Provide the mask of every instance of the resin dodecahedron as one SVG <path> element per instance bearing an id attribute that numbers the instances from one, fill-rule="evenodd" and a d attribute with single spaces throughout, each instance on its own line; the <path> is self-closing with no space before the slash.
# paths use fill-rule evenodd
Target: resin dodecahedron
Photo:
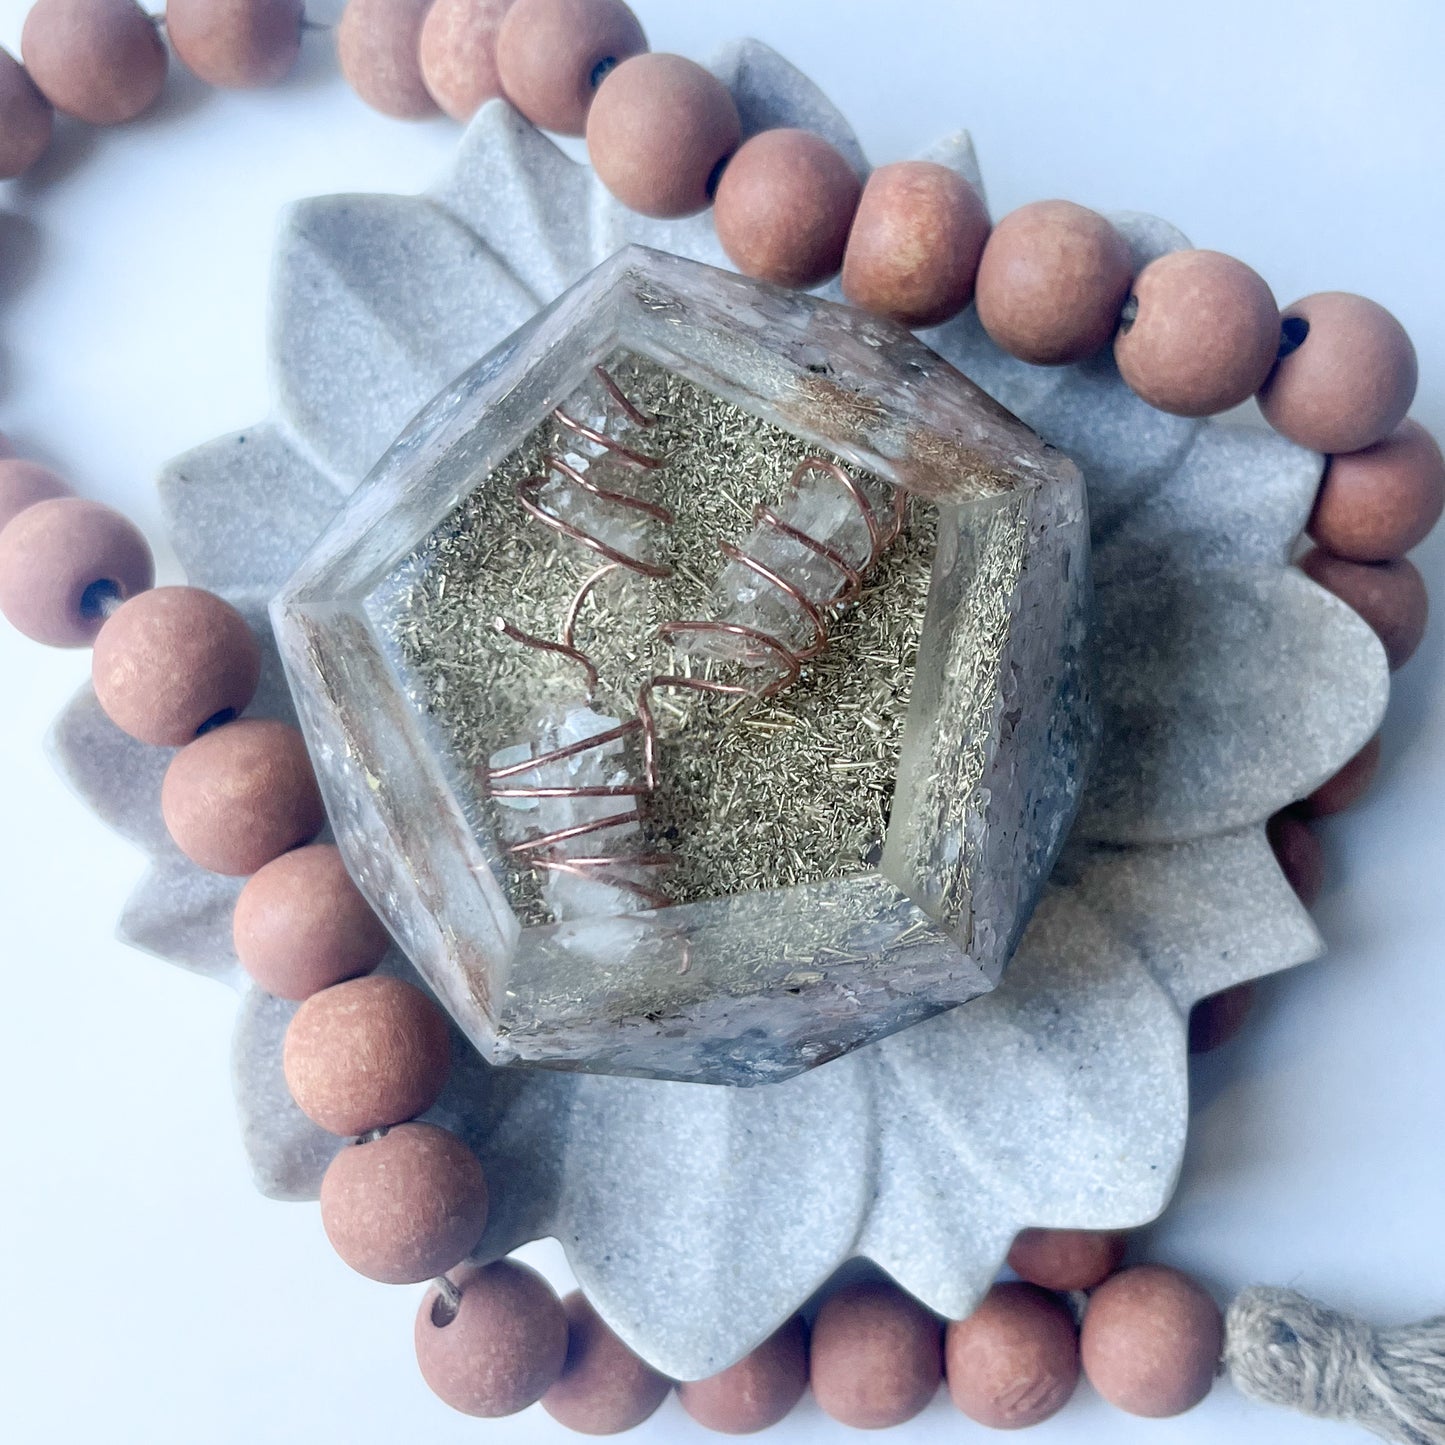
<path id="1" fill-rule="evenodd" d="M 600 267 L 434 399 L 388 452 L 272 605 L 280 645 L 341 849 L 364 892 L 465 1032 L 488 1060 L 736 1085 L 782 1079 L 992 989 L 1016 944 L 1073 818 L 1097 732 L 1087 637 L 1091 597 L 1087 508 L 1079 471 L 905 330 L 846 308 L 633 247 Z"/>

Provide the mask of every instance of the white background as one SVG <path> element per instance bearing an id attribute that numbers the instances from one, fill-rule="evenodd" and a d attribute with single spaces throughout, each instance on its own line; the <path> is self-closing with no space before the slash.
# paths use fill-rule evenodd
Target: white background
<path id="1" fill-rule="evenodd" d="M 0 626 L 0 899 L 3 909 L 0 1093 L 7 1113 L 0 1204 L 0 1432 L 14 1442 L 547 1441 L 564 1434 L 539 1412 L 488 1425 L 453 1417 L 421 1386 L 410 1352 L 415 1291 L 385 1289 L 350 1274 L 327 1248 L 314 1207 L 272 1204 L 253 1193 L 232 1122 L 227 1056 L 234 1000 L 223 990 L 115 944 L 111 925 L 142 863 L 69 796 L 40 755 L 47 723 L 86 674 L 86 655 L 39 650 Z M 1422 352 L 1421 418 L 1445 431 L 1445 298 L 1441 278 L 1444 7 L 1436 2 L 1008 0 L 890 4 L 843 0 L 641 0 L 637 7 L 655 47 L 701 56 L 735 35 L 756 34 L 802 65 L 845 107 L 875 162 L 901 158 L 958 125 L 974 131 L 995 214 L 1041 196 L 1161 213 L 1203 245 L 1235 251 L 1263 271 L 1283 301 L 1320 288 L 1361 289 L 1398 311 Z M 175 75 L 156 114 L 112 134 L 69 129 L 32 181 L 0 188 L 0 428 L 159 535 L 153 473 L 166 457 L 265 414 L 264 311 L 270 235 L 283 202 L 327 190 L 415 190 L 439 171 L 457 134 L 448 122 L 408 126 L 368 114 L 334 76 L 326 34 L 310 36 L 300 73 L 272 93 L 223 97 Z M 1196 1070 L 1194 1133 L 1180 1197 L 1140 1250 L 1198 1271 L 1221 1295 L 1252 1281 L 1295 1284 L 1389 1322 L 1445 1310 L 1442 1243 L 1445 974 L 1441 857 L 1445 716 L 1437 626 L 1395 690 L 1381 784 L 1357 814 L 1326 829 L 1332 881 L 1319 913 L 1330 956 L 1276 983 L 1242 1040 Z M 1324 1442 L 1357 1438 L 1350 1429 L 1263 1413 L 1222 1388 L 1193 1415 L 1163 1425 L 1118 1417 L 1084 1390 L 1039 1441 Z M 908 1445 L 971 1433 L 943 1399 L 895 1438 Z M 843 1440 L 848 1434 L 806 1403 L 773 1437 L 782 1442 Z M 672 1402 L 635 1439 L 703 1438 Z M 16 47 L 25 0 L 0 0 L 0 42 Z M 1419 560 L 1440 596 L 1445 546 L 1427 546 Z"/>

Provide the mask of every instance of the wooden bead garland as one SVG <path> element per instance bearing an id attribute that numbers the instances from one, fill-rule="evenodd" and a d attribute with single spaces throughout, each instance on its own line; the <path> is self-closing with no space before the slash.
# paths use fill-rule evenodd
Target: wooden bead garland
<path id="1" fill-rule="evenodd" d="M 449 1272 L 444 1287 L 433 1287 L 423 1299 L 416 1318 L 414 1338 L 419 1367 L 428 1385 L 445 1402 L 462 1413 L 485 1419 L 512 1415 L 542 1399 L 557 1382 L 567 1358 L 569 1322 L 551 1287 L 534 1270 L 505 1259 L 483 1267 L 467 1266 Z"/>
<path id="2" fill-rule="evenodd" d="M 541 1397 L 542 1408 L 558 1422 L 582 1434 L 609 1435 L 631 1430 L 653 1415 L 671 1391 L 673 1383 L 634 1354 L 605 1323 L 580 1291 L 573 1291 L 562 1301 L 569 1332 L 565 1360 L 556 1380 Z"/>
<path id="3" fill-rule="evenodd" d="M 1306 574 L 1354 608 L 1379 633 L 1393 669 L 1408 660 L 1423 636 L 1428 599 L 1407 557 L 1445 508 L 1445 462 L 1432 438 L 1405 416 L 1416 386 L 1415 353 L 1398 321 L 1366 298 L 1321 292 L 1278 312 L 1265 282 L 1241 263 L 1212 252 L 1175 252 L 1131 277 L 1127 249 L 1107 220 L 1068 202 L 1039 202 L 991 226 L 980 196 L 951 170 L 919 161 L 879 167 L 862 186 L 845 158 L 818 136 L 766 131 L 745 143 L 732 95 L 707 72 L 678 56 L 650 55 L 635 16 L 614 0 L 350 0 L 335 36 L 342 70 L 365 101 L 394 116 L 468 115 L 499 93 L 541 127 L 587 136 L 598 173 L 623 202 L 654 216 L 688 215 L 713 200 L 719 238 L 739 269 L 776 284 L 813 287 L 838 272 L 853 303 L 920 327 L 949 321 L 975 296 L 984 328 L 1010 354 L 1042 366 L 1081 360 L 1113 343 L 1121 374 L 1146 402 L 1189 417 L 1223 411 L 1257 392 L 1263 414 L 1284 436 L 1332 455 L 1311 521 Z M 372 1278 L 409 1283 L 452 1271 L 423 1301 L 415 1336 L 423 1374 L 442 1399 L 473 1415 L 504 1415 L 540 1399 L 556 1418 L 590 1433 L 629 1429 L 654 1411 L 670 1384 L 631 1353 L 578 1294 L 563 1307 L 540 1278 L 517 1264 L 459 1265 L 485 1226 L 488 1190 L 475 1156 L 456 1135 L 413 1119 L 441 1094 L 449 1056 L 447 1021 L 423 993 L 395 979 L 369 976 L 389 942 L 330 845 L 304 846 L 325 821 L 300 735 L 280 722 L 234 721 L 256 690 L 255 640 L 226 602 L 188 588 L 151 589 L 151 552 L 131 525 L 34 462 L 0 459 L 0 611 L 35 639 L 62 647 L 92 643 L 96 693 L 118 724 L 147 743 L 182 747 L 168 772 L 161 806 L 178 845 L 205 868 L 251 877 L 237 910 L 237 952 L 260 984 L 303 1003 L 288 1043 L 288 1076 L 303 1108 L 338 1132 L 367 1136 L 337 1155 L 322 1186 L 322 1220 L 341 1257 Z M 974 1317 L 947 1328 L 947 1384 L 959 1408 L 990 1425 L 1024 1425 L 1059 1408 L 1083 1367 L 1099 1391 L 1123 1409 L 1154 1417 L 1187 1409 L 1207 1392 L 1221 1348 L 1220 1312 L 1200 1285 L 1158 1265 L 1118 1270 L 1122 1235 L 1030 1229 L 1015 1241 L 1008 1261 L 1025 1283 L 997 1285 Z M 134 0 L 37 0 L 25 27 L 23 67 L 0 51 L 0 177 L 25 173 L 49 145 L 53 107 L 96 125 L 124 123 L 152 105 L 166 79 L 166 45 Z M 907 1420 L 939 1383 L 938 1322 L 894 1286 L 845 1286 L 822 1304 L 812 1339 L 812 1383 L 822 1406 L 865 1428 Z M 170 45 L 196 75 L 216 86 L 265 85 L 295 62 L 304 21 L 301 0 L 169 0 Z M 783 1417 L 807 1388 L 808 1329 L 796 1318 L 731 1370 L 678 1388 L 684 1409 L 716 1430 L 753 1431 Z M 1329 816 L 1361 798 L 1379 763 L 1378 738 L 1298 807 L 1270 820 L 1269 835 L 1284 873 L 1307 905 L 1321 887 L 1320 847 L 1303 816 Z M 1201 1003 L 1190 1031 L 1214 1044 L 1239 1025 L 1253 990 L 1246 985 Z M 1080 1339 L 1055 1291 L 1093 1289 Z M 190 629 L 168 621 L 181 592 Z"/>
<path id="4" fill-rule="evenodd" d="M 488 1192 L 480 1165 L 466 1144 L 447 1130 L 425 1123 L 405 1123 L 340 1150 L 326 1171 L 320 1188 L 320 1211 L 324 1229 L 337 1254 L 355 1271 L 381 1283 L 414 1284 L 436 1277 L 459 1264 L 479 1241 L 487 1218 Z"/>

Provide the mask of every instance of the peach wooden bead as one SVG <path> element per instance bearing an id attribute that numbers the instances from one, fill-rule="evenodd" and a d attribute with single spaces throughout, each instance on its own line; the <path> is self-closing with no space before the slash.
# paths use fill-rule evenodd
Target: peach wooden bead
<path id="1" fill-rule="evenodd" d="M 1273 366 L 1279 345 L 1280 327 L 1276 303 L 1265 280 L 1245 264 L 1220 252 L 1188 249 L 1164 255 L 1149 263 L 1136 277 L 1133 290 L 1137 313 L 1122 324 L 1114 344 L 1115 357 L 1124 380 L 1143 400 L 1164 412 L 1200 418 L 1225 411 L 1253 396 Z"/>
<path id="2" fill-rule="evenodd" d="M 838 272 L 862 188 L 853 167 L 835 147 L 818 135 L 802 130 L 782 128 L 760 132 L 742 145 L 725 169 L 714 200 L 714 223 L 719 240 L 731 260 L 744 274 L 785 286 L 811 289 Z"/>
<path id="3" fill-rule="evenodd" d="M 1366 795 L 1378 772 L 1381 755 L 1381 744 L 1378 735 L 1372 739 L 1334 775 L 1313 792 L 1305 801 L 1304 810 L 1310 817 L 1324 817 L 1336 815 L 1350 809 Z"/>
<path id="4" fill-rule="evenodd" d="M 1365 297 L 1343 292 L 1324 292 L 1296 301 L 1282 312 L 1282 332 L 1293 348 L 1278 361 L 1259 393 L 1260 410 L 1275 429 L 1303 446 L 1326 453 L 1356 452 L 1386 438 L 1404 418 L 1415 395 L 1418 375 L 1416 352 L 1402 325 L 1388 310 Z"/>
<path id="5" fill-rule="evenodd" d="M 939 1320 L 918 1301 L 890 1281 L 869 1281 L 841 1287 L 825 1300 L 816 1317 L 809 1343 L 810 1377 L 814 1397 L 825 1413 L 843 1424 L 862 1429 L 879 1429 L 900 1425 L 920 1413 L 936 1395 L 942 1378 L 942 1329 Z"/>
<path id="6" fill-rule="evenodd" d="M 0 49 L 0 180 L 18 177 L 38 161 L 48 147 L 53 127 L 53 108 L 35 85 L 22 65 L 7 51 Z"/>
<path id="7" fill-rule="evenodd" d="M 175 53 L 190 70 L 207 83 L 222 88 L 254 88 L 278 82 L 292 70 L 300 50 L 304 10 L 303 0 L 167 0 L 165 12 L 167 33 Z"/>
<path id="8" fill-rule="evenodd" d="M 288 850 L 312 839 L 325 823 L 324 810 L 303 738 L 297 729 L 279 721 L 242 719 L 203 735 L 177 752 L 164 777 L 161 796 L 162 813 L 172 839 L 186 856 L 203 868 L 226 876 L 250 875 Z"/>
<path id="9" fill-rule="evenodd" d="M 1191 1010 L 1188 1028 L 1188 1043 L 1190 1052 L 1197 1055 L 1210 1052 L 1233 1040 L 1244 1027 L 1252 1011 L 1256 996 L 1256 988 L 1252 982 L 1245 982 L 1200 1000 Z"/>
<path id="10" fill-rule="evenodd" d="M 509 1258 L 483 1266 L 463 1265 L 447 1275 L 461 1296 L 454 1307 L 435 1286 L 425 1294 L 415 1320 L 414 1341 L 419 1366 L 425 1382 L 442 1401 L 460 1412 L 474 1417 L 495 1418 L 514 1414 L 537 1402 L 559 1377 L 568 1348 L 568 1321 L 554 1291 L 537 1272 Z"/>
<path id="11" fill-rule="evenodd" d="M 299 1001 L 333 985 L 371 973 L 390 948 L 390 936 L 350 878 L 337 848 L 329 843 L 296 848 L 262 867 L 246 884 L 236 902 L 232 937 L 241 964 L 259 986 L 275 996 Z"/>
<path id="12" fill-rule="evenodd" d="M 624 61 L 648 50 L 645 35 L 633 12 L 619 0 L 516 0 L 498 29 L 497 66 L 505 95 L 535 126 L 562 134 L 580 136 L 587 130 L 589 109 L 600 85 L 609 72 Z"/>
<path id="13" fill-rule="evenodd" d="M 21 46 L 25 64 L 34 83 L 55 108 L 96 126 L 123 123 L 145 112 L 161 94 L 167 68 L 167 53 L 154 20 L 133 0 L 35 0 L 23 26 Z"/>
<path id="14" fill-rule="evenodd" d="M 1403 557 L 1431 531 L 1445 509 L 1445 459 L 1435 439 L 1420 424 L 1408 419 L 1387 438 L 1361 451 L 1331 457 L 1309 526 L 1310 536 L 1331 554 L 1358 562 L 1384 562 Z"/>
<path id="15" fill-rule="evenodd" d="M 124 600 L 149 588 L 155 578 L 152 554 L 142 534 L 122 515 L 99 503 L 61 496 L 27 506 L 0 531 L 0 611 L 20 631 L 33 640 L 53 646 L 73 647 L 91 644 L 105 621 L 105 607 L 113 600 Z"/>
<path id="16" fill-rule="evenodd" d="M 994 342 L 1015 357 L 1034 364 L 1057 365 L 1080 361 L 1106 348 L 1113 339 L 1133 275 L 1131 256 L 1126 240 L 1104 216 L 1065 200 L 1046 200 L 1021 207 L 998 221 L 984 247 L 975 287 L 978 318 Z"/>
<path id="17" fill-rule="evenodd" d="M 1424 637 L 1429 611 L 1428 593 L 1420 573 L 1407 558 L 1380 564 L 1361 564 L 1334 557 L 1316 548 L 1299 563 L 1308 576 L 1349 605 L 1376 633 L 1383 644 L 1391 672 L 1400 669 L 1414 654 Z"/>
<path id="18" fill-rule="evenodd" d="M 22 511 L 40 502 L 71 495 L 71 489 L 64 479 L 50 469 L 32 461 L 0 455 L 0 531 Z"/>
<path id="19" fill-rule="evenodd" d="M 196 737 L 203 727 L 230 721 L 251 702 L 260 678 L 260 649 L 250 627 L 236 609 L 215 594 L 200 589 L 176 586 L 148 590 L 124 603 L 108 618 L 96 639 L 92 659 L 92 684 L 102 708 L 117 726 L 140 741 L 159 746 L 181 746 Z"/>
<path id="20" fill-rule="evenodd" d="M 702 1380 L 682 1382 L 677 1388 L 679 1402 L 690 1416 L 705 1427 L 724 1434 L 751 1434 L 768 1428 L 785 1418 L 801 1399 L 808 1382 L 807 1329 L 801 1317 L 795 1316 L 752 1352 L 726 1370 Z"/>
<path id="21" fill-rule="evenodd" d="M 486 1225 L 488 1192 L 481 1165 L 465 1143 L 447 1130 L 426 1123 L 406 1123 L 379 1136 L 341 1149 L 327 1169 L 319 1189 L 322 1224 L 336 1253 L 356 1272 L 382 1283 L 409 1284 L 431 1279 L 455 1267 L 476 1246 Z"/>
<path id="22" fill-rule="evenodd" d="M 1120 1267 L 1125 1253 L 1128 1236 L 1122 1232 L 1034 1228 L 1021 1231 L 1012 1244 L 1007 1259 L 1008 1266 L 1025 1281 L 1047 1289 L 1061 1292 L 1092 1289 Z"/>
<path id="23" fill-rule="evenodd" d="M 1116 1274 L 1091 1296 L 1080 1333 L 1083 1370 L 1096 1391 L 1108 1402 L 1129 1413 L 1150 1418 L 1172 1417 L 1193 1408 L 1210 1392 L 1223 1346 L 1223 1320 L 1218 1306 L 1202 1286 L 1178 1271 L 1158 1265 L 1143 1265 Z"/>
<path id="24" fill-rule="evenodd" d="M 497 63 L 497 37 L 503 19 L 513 0 L 434 0 L 421 26 L 418 54 L 423 80 L 431 96 L 446 114 L 459 121 L 468 121 L 484 103 L 504 94 Z"/>
<path id="25" fill-rule="evenodd" d="M 1281 869 L 1305 908 L 1313 907 L 1322 892 L 1324 883 L 1324 857 L 1320 842 L 1306 821 L 1287 810 L 1276 814 L 1267 823 L 1267 836 Z"/>
<path id="26" fill-rule="evenodd" d="M 565 1427 L 586 1435 L 611 1435 L 631 1430 L 654 1414 L 672 1388 L 672 1382 L 633 1353 L 604 1322 L 580 1291 L 574 1291 L 563 1300 L 568 1329 L 566 1357 L 559 1376 L 540 1399 L 544 1410 Z"/>
<path id="27" fill-rule="evenodd" d="M 450 1072 L 450 1033 L 445 1016 L 426 994 L 405 981 L 382 974 L 345 981 L 310 996 L 295 1013 L 287 1030 L 283 1050 L 283 1072 L 292 1097 L 305 1114 L 323 1128 L 341 1136 L 355 1136 L 410 1120 L 430 1108 L 441 1094 Z"/>
<path id="28" fill-rule="evenodd" d="M 1037 1424 L 1057 1413 L 1072 1397 L 1079 1378 L 1078 1340 L 1072 1316 L 1058 1297 L 1027 1283 L 996 1283 L 970 1318 L 949 1323 L 945 1345 L 947 1382 L 954 1405 L 971 1419 L 995 1429 L 1017 1429 Z"/>
<path id="29" fill-rule="evenodd" d="M 423 79 L 419 57 L 420 31 L 432 0 L 349 0 L 335 29 L 339 68 L 357 95 L 368 105 L 381 113 L 400 119 L 422 119 L 436 114 L 439 110 Z"/>
<path id="30" fill-rule="evenodd" d="M 600 85 L 587 118 L 587 151 L 598 176 L 616 198 L 631 209 L 650 217 L 673 218 L 694 214 L 708 207 L 723 167 L 741 142 L 741 124 L 733 98 L 725 85 L 704 68 L 679 55 L 640 53 L 616 67 Z"/>
<path id="31" fill-rule="evenodd" d="M 844 294 L 856 306 L 916 328 L 941 324 L 962 310 L 972 300 L 979 263 L 989 232 L 989 219 L 981 197 L 966 180 L 945 166 L 925 161 L 901 161 L 873 170 L 864 188 L 845 253 L 841 281 Z"/>

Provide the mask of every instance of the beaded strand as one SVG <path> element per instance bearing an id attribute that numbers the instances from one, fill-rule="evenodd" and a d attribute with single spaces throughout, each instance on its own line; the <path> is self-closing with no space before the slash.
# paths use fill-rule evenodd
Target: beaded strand
<path id="1" fill-rule="evenodd" d="M 1172 252 L 1134 274 L 1122 237 L 1104 217 L 1066 200 L 1037 201 L 991 223 L 981 196 L 951 169 L 928 162 L 895 162 L 862 177 L 828 140 L 799 130 L 771 130 L 746 138 L 731 94 L 709 73 L 683 57 L 650 53 L 637 18 L 618 0 L 350 0 L 335 33 L 341 71 L 363 101 L 390 115 L 467 117 L 500 95 L 540 128 L 585 137 L 595 172 L 622 203 L 651 216 L 684 216 L 711 207 L 720 244 L 742 273 L 782 286 L 815 287 L 836 276 L 851 303 L 918 328 L 941 325 L 973 303 L 988 334 L 1006 352 L 1033 365 L 1068 365 L 1112 348 L 1123 379 L 1150 405 L 1183 416 L 1211 415 L 1256 396 L 1265 419 L 1286 438 L 1328 455 L 1302 569 L 1358 612 L 1381 638 L 1392 670 L 1409 660 L 1425 631 L 1426 589 L 1407 557 L 1445 509 L 1445 460 L 1432 437 L 1406 416 L 1416 391 L 1416 354 L 1398 320 L 1367 298 L 1327 291 L 1279 309 L 1265 281 L 1243 263 L 1210 250 Z M 36 463 L 15 457 L 0 438 L 0 610 L 22 633 L 51 646 L 91 646 L 94 692 L 113 723 L 144 743 L 176 749 L 163 785 L 162 811 L 175 843 L 203 868 L 247 878 L 235 911 L 235 952 L 259 987 L 300 1004 L 285 1040 L 284 1075 L 298 1106 L 320 1126 L 355 1142 L 337 1155 L 321 1187 L 323 1225 L 345 1262 L 376 1280 L 433 1283 L 416 1316 L 415 1346 L 424 1379 L 442 1399 L 467 1414 L 497 1417 L 537 1402 L 577 1431 L 614 1434 L 648 1418 L 671 1387 L 614 1336 L 579 1294 L 560 1301 L 541 1277 L 508 1259 L 480 1267 L 467 1262 L 487 1220 L 487 1180 L 462 1139 L 418 1118 L 439 1098 L 451 1065 L 447 1019 L 420 989 L 375 972 L 390 942 L 330 844 L 315 842 L 325 818 L 301 733 L 286 724 L 243 717 L 257 690 L 260 652 L 243 618 L 221 598 L 193 587 L 155 587 L 151 550 L 131 524 Z M 1004 1429 L 1039 1422 L 1063 1406 L 1083 1374 L 1120 1409 L 1153 1418 L 1189 1409 L 1210 1389 L 1222 1342 L 1220 1309 L 1196 1282 L 1158 1265 L 1123 1269 L 1124 1235 L 1030 1229 L 1016 1239 L 1007 1262 L 1020 1281 L 996 1284 L 970 1318 L 945 1324 L 883 1279 L 835 1289 L 809 1327 L 797 1317 L 726 1372 L 677 1387 L 682 1406 L 705 1426 L 734 1434 L 783 1419 L 808 1386 L 831 1417 L 866 1429 L 902 1423 L 925 1406 L 945 1379 L 955 1405 L 974 1420 Z M 36 0 L 24 27 L 21 64 L 0 50 L 0 178 L 24 174 L 47 150 L 55 109 L 95 125 L 122 124 L 159 97 L 168 61 L 160 24 L 131 0 Z M 163 21 L 171 51 L 204 82 L 228 88 L 273 84 L 292 68 L 306 27 L 302 0 L 168 0 Z M 1307 906 L 1320 890 L 1323 860 L 1307 820 L 1337 813 L 1363 796 L 1379 762 L 1377 739 L 1313 794 L 1269 822 L 1269 838 L 1284 874 Z M 1253 991 L 1249 984 L 1201 1002 L 1191 1020 L 1191 1047 L 1216 1048 L 1243 1025 Z"/>

